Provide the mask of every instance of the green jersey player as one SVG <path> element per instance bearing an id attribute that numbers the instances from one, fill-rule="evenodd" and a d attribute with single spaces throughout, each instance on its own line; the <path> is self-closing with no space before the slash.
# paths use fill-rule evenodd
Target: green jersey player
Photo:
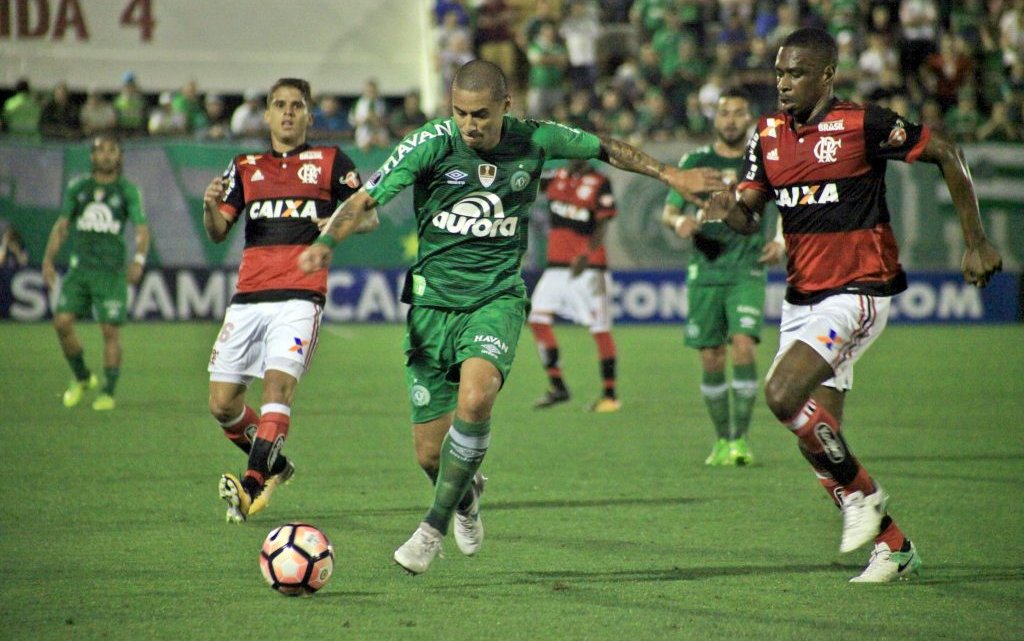
<path id="1" fill-rule="evenodd" d="M 142 207 L 140 190 L 121 175 L 123 152 L 117 140 L 110 136 L 99 136 L 93 142 L 91 154 L 92 171 L 90 175 L 73 180 L 67 188 L 61 212 L 49 236 L 42 265 L 44 280 L 51 289 L 57 282 L 54 261 L 62 245 L 70 238 L 72 247 L 68 272 L 63 280 L 54 320 L 54 324 L 61 347 L 75 377 L 63 395 L 63 404 L 68 407 L 78 405 L 86 390 L 98 386 L 98 379 L 85 364 L 82 346 L 74 327 L 74 319 L 95 314 L 103 334 L 105 385 L 91 407 L 95 410 L 111 410 L 115 408 L 114 391 L 119 376 L 122 352 L 119 331 L 127 316 L 127 283 L 138 284 L 141 280 L 150 242 L 148 226 Z M 134 226 L 136 252 L 130 265 L 125 269 L 126 248 L 123 236 L 128 222 Z"/>
<path id="2" fill-rule="evenodd" d="M 541 168 L 548 159 L 601 158 L 617 167 L 658 178 L 686 193 L 710 191 L 722 184 L 717 171 L 706 169 L 684 171 L 661 163 L 626 144 L 555 123 L 523 120 L 508 115 L 511 103 L 504 76 L 494 64 L 477 60 L 460 67 L 452 83 L 452 118 L 432 121 L 404 138 L 378 172 L 334 213 L 322 236 L 300 256 L 300 265 L 307 273 L 328 267 L 334 245 L 354 231 L 373 207 L 387 202 L 403 189 L 412 185 L 419 240 L 418 256 L 407 277 L 404 300 L 410 304 L 405 342 L 407 380 L 417 460 L 435 485 L 433 505 L 412 537 L 394 553 L 395 561 L 411 573 L 425 572 L 436 556 L 454 513 L 456 543 L 464 554 L 475 554 L 481 547 L 483 532 L 478 503 L 484 480 L 478 471 L 489 444 L 491 411 L 497 394 L 509 373 L 529 302 L 519 268 L 527 242 L 527 217 L 538 190 Z"/>
<path id="3" fill-rule="evenodd" d="M 702 370 L 701 391 L 717 434 L 717 440 L 705 463 L 709 465 L 746 465 L 752 463 L 753 457 L 746 439 L 757 392 L 756 349 L 762 326 L 766 281 L 765 264 L 779 262 L 784 250 L 779 239 L 766 243 L 762 235 L 741 235 L 723 224 L 701 224 L 694 207 L 685 205 L 683 197 L 675 192 L 669 192 L 661 220 L 681 237 L 693 239 L 694 248 L 689 261 L 687 277 L 688 308 L 685 345 L 699 350 Z M 734 183 L 742 167 L 748 131 L 753 123 L 749 98 L 742 90 L 727 90 L 719 99 L 714 120 L 715 142 L 684 156 L 678 165 L 683 168 L 712 167 L 721 171 L 727 182 Z M 730 408 L 730 386 L 726 381 L 726 343 L 732 347 L 731 413 Z"/>

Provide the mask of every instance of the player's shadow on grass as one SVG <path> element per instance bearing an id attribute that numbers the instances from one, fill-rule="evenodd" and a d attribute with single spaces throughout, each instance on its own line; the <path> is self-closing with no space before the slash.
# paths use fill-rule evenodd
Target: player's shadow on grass
<path id="1" fill-rule="evenodd" d="M 560 500 L 556 499 L 528 501 L 498 501 L 486 503 L 486 511 L 536 509 L 560 509 L 649 506 L 664 507 L 695 504 L 706 500 L 687 497 L 644 498 L 634 497 L 615 498 Z M 346 514 L 354 516 L 383 516 L 423 512 L 423 506 L 417 506 L 347 511 Z"/>

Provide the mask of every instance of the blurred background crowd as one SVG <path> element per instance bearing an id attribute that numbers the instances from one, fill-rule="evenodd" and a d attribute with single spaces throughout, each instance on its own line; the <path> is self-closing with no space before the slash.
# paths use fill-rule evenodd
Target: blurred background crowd
<path id="1" fill-rule="evenodd" d="M 444 95 L 455 69 L 470 59 L 483 58 L 500 65 L 510 80 L 517 114 L 552 119 L 638 143 L 682 139 L 709 140 L 714 107 L 723 89 L 740 84 L 750 92 L 762 113 L 774 106 L 774 58 L 780 41 L 799 26 L 826 28 L 840 44 L 836 88 L 839 97 L 881 104 L 963 141 L 1024 141 L 1024 0 L 621 0 L 436 0 L 436 61 Z M 182 137 L 211 141 L 264 139 L 262 88 L 231 96 L 193 80 L 178 88 L 150 88 L 131 71 L 125 71 L 119 92 L 73 91 L 73 79 L 47 84 L 44 79 L 26 78 L 0 91 L 4 135 L 36 139 L 74 140 L 109 130 L 125 137 Z M 442 100 L 436 113 L 424 113 L 416 88 L 403 95 L 382 95 L 377 80 L 368 78 L 360 95 L 317 95 L 314 108 L 313 138 L 348 141 L 363 149 L 389 146 L 430 117 L 446 115 L 449 101 Z"/>

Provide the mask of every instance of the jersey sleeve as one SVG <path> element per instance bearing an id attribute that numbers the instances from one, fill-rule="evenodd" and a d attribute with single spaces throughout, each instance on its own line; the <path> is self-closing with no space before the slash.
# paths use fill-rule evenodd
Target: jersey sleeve
<path id="1" fill-rule="evenodd" d="M 924 150 L 931 136 L 930 129 L 924 125 L 912 123 L 891 110 L 874 105 L 868 105 L 864 117 L 864 127 L 865 149 L 868 159 L 874 161 L 900 160 L 909 163 L 914 162 Z"/>
<path id="2" fill-rule="evenodd" d="M 243 184 L 238 172 L 237 159 L 233 159 L 226 170 L 222 175 L 226 186 L 222 202 L 219 206 L 219 210 L 230 220 L 234 220 L 239 212 L 244 206 L 244 201 Z"/>
<path id="3" fill-rule="evenodd" d="M 393 150 L 391 154 L 381 167 L 369 179 L 362 188 L 380 205 L 384 205 L 407 187 L 416 183 L 420 176 L 428 171 L 446 153 L 448 137 L 437 134 L 436 120 L 407 135 Z"/>
<path id="4" fill-rule="evenodd" d="M 748 190 L 754 190 L 765 194 L 769 194 L 773 191 L 765 169 L 762 147 L 760 143 L 761 136 L 769 133 L 774 136 L 778 122 L 773 119 L 766 120 L 762 118 L 759 122 L 757 128 L 748 142 L 746 153 L 744 158 L 740 181 L 737 187 L 739 191 Z"/>
<path id="5" fill-rule="evenodd" d="M 362 186 L 362 181 L 351 158 L 335 146 L 335 155 L 332 170 L 331 186 L 332 198 L 337 204 L 346 200 Z"/>
<path id="6" fill-rule="evenodd" d="M 600 139 L 596 135 L 564 124 L 546 121 L 537 121 L 537 127 L 532 136 L 532 140 L 543 149 L 548 159 L 594 159 L 600 157 L 601 147 Z"/>
<path id="7" fill-rule="evenodd" d="M 126 202 L 128 217 L 131 222 L 136 225 L 149 224 L 143 208 L 141 188 L 133 184 L 128 184 L 125 190 Z"/>
<path id="8" fill-rule="evenodd" d="M 671 205 L 683 210 L 687 203 L 683 196 L 673 189 L 669 189 L 667 196 L 665 201 L 666 205 Z M 697 166 L 697 160 L 695 154 L 689 153 L 683 156 L 678 163 L 678 167 L 684 169 L 691 169 Z"/>

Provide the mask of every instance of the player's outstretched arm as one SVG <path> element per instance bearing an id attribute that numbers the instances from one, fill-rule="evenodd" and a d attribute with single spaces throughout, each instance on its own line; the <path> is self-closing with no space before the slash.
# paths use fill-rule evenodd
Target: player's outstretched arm
<path id="1" fill-rule="evenodd" d="M 1001 271 L 1002 263 L 1000 255 L 987 239 L 981 219 L 980 212 L 972 178 L 961 148 L 939 132 L 932 131 L 930 138 L 919 159 L 938 166 L 946 184 L 959 218 L 966 246 L 961 268 L 967 282 L 983 288 L 995 273 Z"/>
<path id="2" fill-rule="evenodd" d="M 695 194 L 710 192 L 726 188 L 719 170 L 704 167 L 684 170 L 661 162 L 627 143 L 605 136 L 599 136 L 603 152 L 612 166 L 628 171 L 645 175 L 658 179 L 688 198 L 695 199 Z"/>
<path id="3" fill-rule="evenodd" d="M 766 196 L 760 192 L 752 189 L 745 189 L 738 192 L 732 190 L 715 192 L 709 198 L 704 208 L 698 212 L 698 221 L 701 223 L 718 221 L 723 222 L 736 232 L 747 235 L 757 232 L 760 228 L 760 223 L 766 200 Z"/>
<path id="4" fill-rule="evenodd" d="M 69 220 L 66 218 L 59 218 L 53 226 L 49 235 L 42 262 L 42 275 L 47 286 L 52 288 L 56 281 L 56 272 L 54 262 L 63 244 L 67 240 Z"/>
<path id="5" fill-rule="evenodd" d="M 344 239 L 354 233 L 363 233 L 374 230 L 379 224 L 376 209 L 376 201 L 363 190 L 359 190 L 337 208 L 323 229 L 319 238 L 301 253 L 298 260 L 299 268 L 307 274 L 329 267 L 331 261 L 333 248 Z"/>
<path id="6" fill-rule="evenodd" d="M 219 205 L 222 201 L 225 193 L 224 178 L 218 177 L 211 181 L 204 193 L 204 210 L 203 223 L 209 238 L 216 243 L 220 243 L 226 238 L 231 227 L 231 222 L 219 211 Z"/>
<path id="7" fill-rule="evenodd" d="M 141 280 L 144 270 L 147 255 L 148 257 L 150 242 L 150 233 L 148 224 L 137 224 L 135 227 L 135 241 L 136 253 L 127 271 L 127 279 L 130 284 L 137 285 Z"/>

